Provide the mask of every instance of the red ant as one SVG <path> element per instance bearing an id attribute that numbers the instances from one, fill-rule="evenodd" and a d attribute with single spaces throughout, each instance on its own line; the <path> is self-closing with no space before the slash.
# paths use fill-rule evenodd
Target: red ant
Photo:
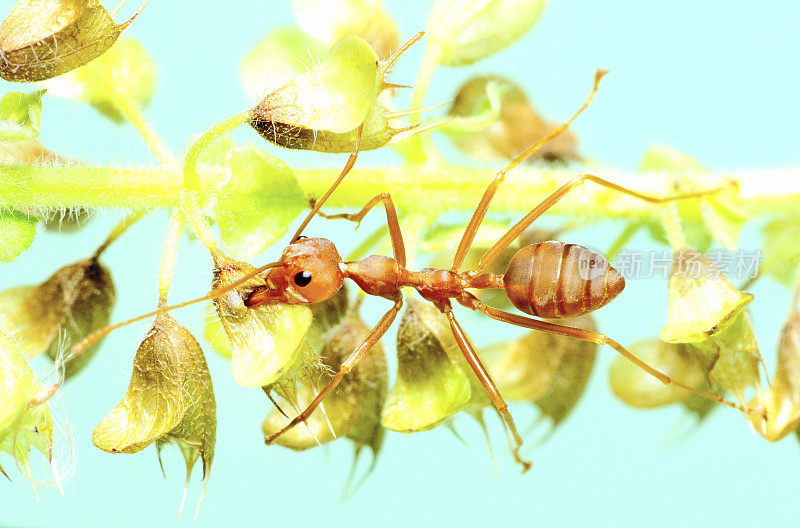
<path id="1" fill-rule="evenodd" d="M 644 195 L 590 174 L 581 174 L 558 188 L 505 233 L 483 256 L 476 269 L 463 272 L 459 270 L 496 191 L 508 172 L 565 130 L 593 99 L 604 71 L 597 71 L 590 95 L 570 119 L 511 160 L 489 184 L 463 234 L 450 269 L 424 269 L 416 271 L 407 270 L 405 248 L 397 213 L 389 193 L 383 193 L 373 198 L 357 213 L 324 216 L 360 222 L 371 209 L 380 203 L 384 206 L 393 250 L 393 257 L 374 255 L 352 262 L 345 262 L 329 239 L 301 237 L 302 232 L 354 165 L 358 154 L 358 145 L 339 176 L 324 196 L 315 203 L 277 262 L 265 265 L 230 285 L 213 291 L 202 298 L 163 308 L 102 330 L 76 346 L 73 355 L 112 330 L 137 320 L 200 301 L 217 298 L 255 276 L 262 276 L 264 283 L 245 296 L 244 303 L 251 308 L 267 303 L 312 304 L 327 300 L 341 288 L 345 279 L 353 280 L 366 294 L 385 298 L 393 303 L 367 337 L 343 362 L 340 369 L 307 407 L 281 430 L 266 439 L 268 445 L 289 429 L 306 420 L 343 378 L 387 331 L 403 305 L 402 287 L 413 288 L 447 317 L 453 334 L 467 362 L 484 387 L 514 440 L 513 456 L 527 471 L 531 464 L 518 456 L 522 441 L 507 405 L 452 311 L 452 300 L 469 309 L 481 312 L 494 319 L 522 327 L 564 335 L 599 344 L 606 344 L 665 384 L 670 383 L 713 400 L 747 412 L 743 406 L 676 381 L 636 357 L 622 345 L 603 334 L 507 312 L 483 304 L 468 289 L 503 289 L 516 308 L 529 315 L 544 318 L 571 318 L 591 312 L 607 304 L 623 290 L 626 281 L 602 256 L 578 245 L 550 241 L 527 246 L 517 251 L 503 275 L 483 273 L 493 260 L 539 217 L 571 191 L 588 181 L 651 203 L 660 203 L 712 194 L 718 190 L 688 193 L 661 198 Z"/>

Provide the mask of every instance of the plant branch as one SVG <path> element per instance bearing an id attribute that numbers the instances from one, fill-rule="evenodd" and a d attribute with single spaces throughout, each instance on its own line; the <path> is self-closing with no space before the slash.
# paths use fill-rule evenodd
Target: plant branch
<path id="1" fill-rule="evenodd" d="M 173 163 L 175 159 L 173 155 L 165 144 L 147 121 L 142 113 L 140 108 L 125 94 L 115 90 L 113 96 L 113 100 L 116 107 L 135 128 L 145 141 L 148 146 L 162 164 L 167 164 Z"/>
<path id="2" fill-rule="evenodd" d="M 0 165 L 0 208 L 119 207 L 135 209 L 178 206 L 181 202 L 182 181 L 177 168 L 120 168 L 54 164 L 33 165 Z M 428 211 L 434 201 L 440 211 L 472 211 L 495 173 L 494 169 L 427 164 L 354 169 L 328 201 L 331 208 L 359 208 L 376 194 L 389 191 L 402 214 Z M 796 213 L 800 208 L 800 168 L 789 169 L 695 174 L 689 179 L 682 175 L 681 182 L 692 181 L 700 189 L 712 189 L 728 179 L 739 183 L 739 196 L 727 204 L 746 218 Z M 619 193 L 587 184 L 553 207 L 548 213 L 596 218 L 633 219 L 659 222 L 662 209 Z M 576 170 L 543 170 L 527 166 L 515 169 L 498 191 L 490 210 L 497 212 L 526 212 L 561 184 L 576 175 Z M 674 193 L 675 177 L 666 172 L 626 173 L 602 170 L 597 175 L 646 194 L 666 196 Z M 294 171 L 308 196 L 320 196 L 340 173 L 338 168 L 328 169 L 298 169 Z M 198 173 L 201 189 L 214 189 L 230 175 L 223 170 L 201 165 Z M 230 185 L 243 185 L 237 192 L 245 192 L 252 182 L 233 180 Z M 204 203 L 203 190 L 198 193 L 199 205 Z M 684 220 L 700 220 L 699 212 L 696 217 L 684 216 Z"/>
<path id="3" fill-rule="evenodd" d="M 200 178 L 197 168 L 199 156 L 203 150 L 216 140 L 226 134 L 232 131 L 250 120 L 251 116 L 250 109 L 235 115 L 216 125 L 203 134 L 189 146 L 184 157 L 183 168 L 183 182 L 186 189 L 191 190 L 198 190 L 200 187 Z"/>
<path id="4" fill-rule="evenodd" d="M 174 274 L 174 267 L 177 254 L 177 250 L 184 222 L 183 214 L 178 210 L 174 210 L 170 220 L 169 226 L 166 234 L 160 269 L 158 290 L 159 298 L 159 307 L 166 305 L 169 292 Z"/>

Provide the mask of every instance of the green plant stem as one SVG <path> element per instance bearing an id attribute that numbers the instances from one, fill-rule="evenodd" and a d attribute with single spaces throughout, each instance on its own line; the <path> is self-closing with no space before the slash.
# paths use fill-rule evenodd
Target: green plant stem
<path id="1" fill-rule="evenodd" d="M 180 207 L 186 219 L 192 228 L 195 234 L 211 254 L 215 262 L 225 255 L 218 246 L 206 220 L 203 215 L 199 206 L 199 198 L 196 192 L 190 191 L 181 192 L 181 200 Z"/>
<path id="2" fill-rule="evenodd" d="M 93 258 L 97 258 L 132 225 L 145 215 L 147 211 L 141 210 L 129 214 L 118 223 L 112 230 L 108 236 L 100 246 L 96 250 L 93 254 Z"/>
<path id="3" fill-rule="evenodd" d="M 159 307 L 166 305 L 169 292 L 174 274 L 174 267 L 177 254 L 177 250 L 184 222 L 183 214 L 179 210 L 175 210 L 172 214 L 165 238 L 162 260 L 160 268 L 158 292 L 159 296 Z"/>
<path id="4" fill-rule="evenodd" d="M 686 239 L 681 226 L 681 220 L 676 203 L 669 203 L 661 207 L 663 224 L 666 236 L 671 246 L 677 251 L 690 248 L 691 247 Z"/>
<path id="5" fill-rule="evenodd" d="M 93 208 L 108 207 L 147 209 L 180 205 L 182 184 L 177 168 L 119 168 L 72 165 L 18 165 L 0 165 L 0 207 L 10 209 L 77 207 Z M 327 205 L 332 208 L 358 208 L 379 193 L 389 191 L 401 214 L 428 211 L 434 203 L 439 211 L 472 211 L 495 173 L 494 169 L 427 164 L 354 169 L 331 197 Z M 746 218 L 793 214 L 800 210 L 800 169 L 777 171 L 750 171 L 722 174 L 696 174 L 695 180 L 699 188 L 716 188 L 723 179 L 732 179 L 740 183 L 740 195 L 726 204 Z M 548 213 L 567 215 L 579 213 L 581 217 L 660 221 L 663 208 L 587 183 L 553 207 Z M 576 170 L 544 170 L 520 166 L 512 172 L 493 200 L 490 212 L 527 212 L 561 184 L 576 175 Z M 598 175 L 645 193 L 664 196 L 672 194 L 674 177 L 664 172 L 629 174 L 600 171 Z M 328 169 L 298 169 L 294 171 L 308 196 L 320 196 L 340 173 L 338 168 Z M 201 165 L 201 187 L 212 189 L 230 176 L 227 172 Z M 251 183 L 233 180 L 230 192 L 243 193 Z M 699 213 L 689 210 L 684 220 L 701 220 Z M 202 189 L 198 194 L 199 204 L 205 202 Z"/>
<path id="6" fill-rule="evenodd" d="M 145 141 L 148 146 L 162 164 L 166 164 L 175 163 L 175 158 L 168 148 L 144 117 L 139 107 L 125 94 L 115 90 L 113 98 L 116 107 L 136 129 Z"/>
<path id="7" fill-rule="evenodd" d="M 198 190 L 200 187 L 200 176 L 197 169 L 197 160 L 202 151 L 217 139 L 239 127 L 250 120 L 251 116 L 250 109 L 235 115 L 216 125 L 203 134 L 189 146 L 184 157 L 183 166 L 183 179 L 184 187 L 189 190 Z"/>

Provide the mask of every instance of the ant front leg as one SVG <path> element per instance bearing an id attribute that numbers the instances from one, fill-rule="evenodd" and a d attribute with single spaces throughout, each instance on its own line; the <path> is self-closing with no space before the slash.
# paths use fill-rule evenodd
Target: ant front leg
<path id="1" fill-rule="evenodd" d="M 370 200 L 361 210 L 356 213 L 343 213 L 330 215 L 319 213 L 327 219 L 345 219 L 356 223 L 357 227 L 370 210 L 380 203 L 383 204 L 386 214 L 387 223 L 392 244 L 394 257 L 401 267 L 405 267 L 406 263 L 406 253 L 402 234 L 396 209 L 389 193 L 381 193 Z"/>
<path id="2" fill-rule="evenodd" d="M 346 359 L 342 364 L 340 369 L 307 407 L 283 428 L 266 439 L 265 443 L 269 445 L 284 433 L 298 424 L 306 421 L 330 392 L 334 390 L 346 374 L 350 372 L 362 357 L 377 343 L 390 327 L 397 315 L 403 304 L 402 297 L 398 295 L 393 307 L 386 313 L 366 337 Z"/>
<path id="3" fill-rule="evenodd" d="M 438 308 L 445 314 L 450 324 L 452 333 L 467 362 L 486 391 L 497 411 L 503 420 L 513 439 L 512 453 L 516 461 L 523 466 L 523 472 L 529 471 L 531 462 L 520 458 L 519 451 L 523 444 L 523 442 L 512 416 L 508 410 L 507 404 L 503 398 L 485 367 L 482 363 L 468 337 L 454 316 L 449 301 L 436 304 Z"/>
<path id="4" fill-rule="evenodd" d="M 603 345 L 609 345 L 624 357 L 665 384 L 671 384 L 706 398 L 739 410 L 746 414 L 755 413 L 764 414 L 760 409 L 749 408 L 704 391 L 694 388 L 674 379 L 653 367 L 636 356 L 619 343 L 603 334 L 591 331 L 544 321 L 503 311 L 486 305 L 470 295 L 466 298 L 458 298 L 461 304 L 471 309 L 479 311 L 496 320 L 518 326 L 557 334 Z"/>

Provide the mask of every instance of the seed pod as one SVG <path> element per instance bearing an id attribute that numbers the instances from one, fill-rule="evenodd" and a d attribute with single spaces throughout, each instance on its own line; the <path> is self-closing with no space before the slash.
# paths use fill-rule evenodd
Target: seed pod
<path id="1" fill-rule="evenodd" d="M 22 213 L 13 212 L 0 214 L 0 262 L 12 262 L 30 246 L 36 233 L 36 225 L 39 219 Z"/>
<path id="2" fill-rule="evenodd" d="M 671 384 L 665 384 L 622 356 L 617 356 L 609 371 L 609 380 L 613 393 L 627 405 L 640 408 L 653 408 L 685 401 L 690 393 L 684 389 Z M 667 343 L 655 339 L 637 343 L 630 347 L 630 351 L 638 358 L 672 378 L 690 387 L 697 388 L 705 381 L 705 375 L 696 362 L 695 358 L 688 345 Z"/>
<path id="3" fill-rule="evenodd" d="M 698 343 L 692 343 L 690 348 L 695 355 L 698 363 L 712 384 L 732 393 L 740 402 L 747 403 L 746 394 L 748 389 L 753 389 L 760 393 L 760 383 L 759 366 L 762 360 L 749 316 L 746 312 L 740 312 L 727 327 L 704 342 Z"/>
<path id="4" fill-rule="evenodd" d="M 122 24 L 116 24 L 106 9 L 96 0 L 20 0 L 0 27 L 0 77 L 10 81 L 32 82 L 45 80 L 70 71 L 92 60 L 111 47 L 125 28 L 131 23 L 138 13 Z"/>
<path id="5" fill-rule="evenodd" d="M 669 308 L 667 324 L 661 332 L 660 336 L 663 341 L 671 343 L 699 343 L 724 330 L 753 299 L 751 294 L 742 292 L 733 287 L 712 262 L 702 254 L 690 249 L 682 249 L 675 254 L 669 281 Z"/>
<path id="6" fill-rule="evenodd" d="M 304 350 L 300 345 L 312 322 L 310 308 L 304 305 L 288 305 L 270 304 L 249 308 L 244 305 L 244 298 L 255 288 L 264 284 L 263 279 L 255 277 L 215 300 L 218 314 L 231 345 L 231 360 L 234 379 L 239 384 L 246 387 L 263 387 L 275 382 L 302 357 Z M 216 259 L 212 287 L 216 289 L 229 285 L 254 269 L 251 265 L 225 257 Z"/>
<path id="7" fill-rule="evenodd" d="M 277 438 L 277 444 L 297 450 L 307 449 L 349 434 L 358 426 L 357 437 L 374 444 L 375 431 L 368 431 L 370 421 L 378 421 L 375 416 L 370 417 L 370 409 L 374 404 L 376 387 L 369 385 L 380 381 L 380 373 L 383 372 L 383 390 L 385 394 L 385 359 L 382 347 L 378 344 L 371 349 L 354 368 L 325 399 L 305 424 L 293 428 Z M 339 370 L 342 363 L 368 335 L 370 329 L 354 314 L 350 314 L 328 336 L 320 354 L 324 367 L 313 380 L 303 380 L 303 385 L 297 389 L 297 402 L 291 402 L 294 413 L 299 413 L 311 402 L 318 392 L 330 379 L 331 375 Z M 266 437 L 275 433 L 288 423 L 289 419 L 276 409 L 267 416 L 262 428 Z M 362 404 L 367 405 L 362 412 Z"/>
<path id="8" fill-rule="evenodd" d="M 797 311 L 793 311 L 783 328 L 778 348 L 778 355 L 776 371 L 771 386 L 768 390 L 758 394 L 755 400 L 751 403 L 751 407 L 762 407 L 766 412 L 766 418 L 753 412 L 747 416 L 757 431 L 770 441 L 777 441 L 793 430 L 797 429 L 800 422 L 800 315 Z"/>
<path id="9" fill-rule="evenodd" d="M 399 432 L 409 433 L 428 430 L 438 425 L 464 407 L 469 401 L 471 396 L 470 379 L 459 364 L 461 352 L 450 331 L 449 324 L 433 305 L 410 300 L 399 326 L 397 341 L 398 367 L 397 379 L 389 394 L 382 416 L 382 423 L 385 428 Z"/>
<path id="10" fill-rule="evenodd" d="M 566 336 L 558 336 L 559 346 L 563 348 L 562 360 L 546 392 L 533 402 L 543 415 L 551 418 L 554 429 L 567 417 L 577 403 L 584 391 L 595 362 L 597 348 L 597 344 L 570 338 Z M 596 324 L 591 316 L 584 316 L 559 322 L 596 332 Z"/>
<path id="11" fill-rule="evenodd" d="M 55 361 L 67 350 L 93 332 L 108 325 L 111 311 L 115 298 L 115 292 L 109 271 L 94 258 L 89 258 L 60 269 L 43 283 L 30 290 L 17 290 L 15 306 L 9 313 L 9 323 L 18 330 L 16 335 L 29 358 L 44 352 Z M 73 376 L 86 365 L 99 346 L 98 342 L 65 365 L 66 377 Z"/>
<path id="12" fill-rule="evenodd" d="M 527 33 L 539 18 L 546 5 L 546 0 L 485 0 L 481 2 L 475 2 L 471 0 L 437 0 L 433 5 L 428 24 L 430 52 L 439 64 L 454 66 L 470 64 L 492 55 L 510 45 Z"/>
<path id="13" fill-rule="evenodd" d="M 515 83 L 505 78 L 494 76 L 479 76 L 471 79 L 461 86 L 448 114 L 456 118 L 442 129 L 448 131 L 454 144 L 459 150 L 475 157 L 487 159 L 511 159 L 558 126 L 545 120 L 536 112 L 523 90 Z M 545 145 L 527 160 L 531 162 L 539 159 L 549 163 L 563 163 L 578 159 L 575 136 L 567 131 Z"/>
<path id="14" fill-rule="evenodd" d="M 170 316 L 163 313 L 157 316 L 152 328 L 140 345 L 134 358 L 132 376 L 127 392 L 116 406 L 93 431 L 92 440 L 97 447 L 109 453 L 136 453 L 155 441 L 160 449 L 165 443 L 176 442 L 187 460 L 187 474 L 198 457 L 202 460 L 205 491 L 213 458 L 216 435 L 216 406 L 211 379 L 203 352 L 194 337 Z"/>
<path id="15" fill-rule="evenodd" d="M 155 90 L 156 82 L 156 73 L 155 66 L 143 45 L 134 40 L 127 39 L 120 42 L 96 60 L 85 66 L 42 84 L 48 89 L 48 93 L 90 104 L 103 115 L 119 125 L 127 119 L 118 107 L 118 101 L 123 98 L 141 108 L 148 105 Z"/>
<path id="16" fill-rule="evenodd" d="M 53 443 L 53 429 L 49 406 L 45 403 L 30 405 L 42 388 L 21 351 L 15 347 L 16 340 L 13 336 L 0 329 L 0 452 L 8 452 L 15 460 L 17 465 L 29 481 L 33 480 L 29 459 L 30 448 L 34 447 L 50 459 Z M 6 473 L 0 465 L 0 473 Z"/>
<path id="17" fill-rule="evenodd" d="M 387 59 L 398 46 L 399 40 L 398 30 L 392 18 L 385 10 L 380 0 L 291 0 L 292 9 L 299 26 L 307 33 L 329 46 L 347 35 L 356 35 L 368 42 L 382 60 Z"/>

